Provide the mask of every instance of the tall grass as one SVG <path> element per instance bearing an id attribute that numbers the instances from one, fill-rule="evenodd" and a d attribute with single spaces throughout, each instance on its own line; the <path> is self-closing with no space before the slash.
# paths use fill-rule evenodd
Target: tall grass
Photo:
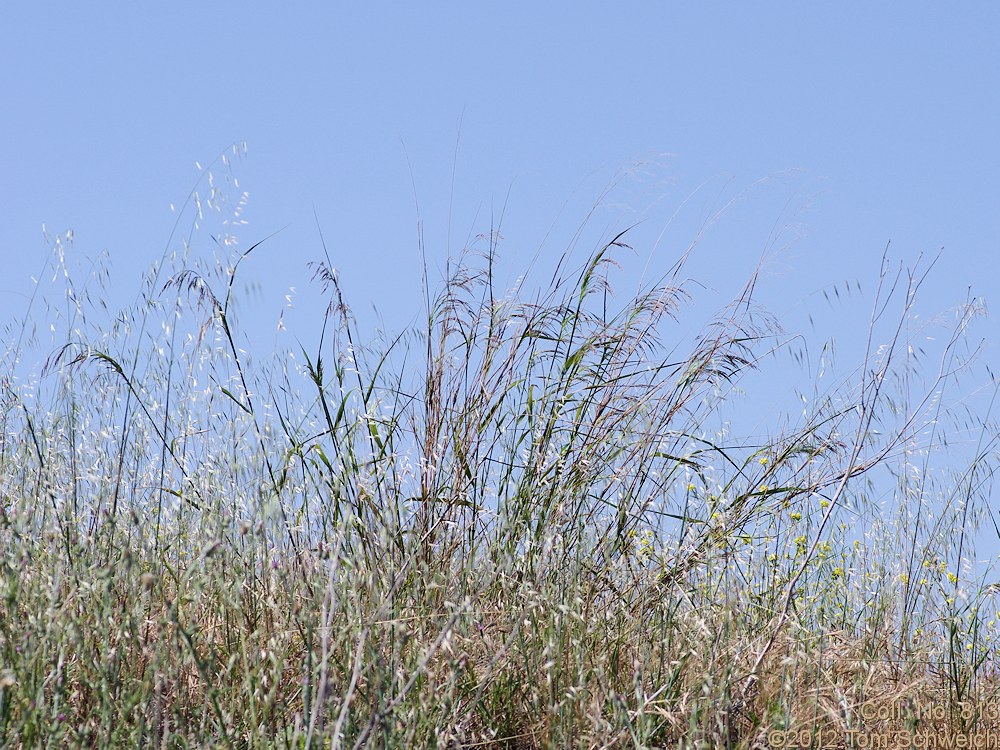
<path id="1" fill-rule="evenodd" d="M 624 302 L 608 292 L 608 279 L 628 240 L 622 232 L 575 266 L 569 254 L 560 259 L 548 287 L 535 293 L 495 288 L 495 235 L 484 250 L 457 259 L 418 327 L 387 340 L 362 336 L 328 258 L 312 268 L 328 299 L 318 341 L 259 366 L 239 347 L 233 282 L 250 248 L 214 269 L 184 254 L 153 267 L 136 305 L 109 322 L 94 321 L 101 271 L 79 289 L 68 275 L 58 343 L 38 381 L 16 377 L 30 320 L 8 340 L 0 463 L 0 742 L 6 747 L 573 747 L 768 746 L 777 731 L 804 731 L 817 742 L 916 727 L 975 732 L 997 723 L 987 710 L 997 685 L 992 664 L 996 606 L 974 563 L 972 540 L 994 463 L 996 431 L 987 413 L 966 416 L 978 446 L 964 473 L 935 472 L 929 461 L 948 439 L 947 398 L 965 367 L 963 341 L 977 306 L 963 305 L 928 380 L 917 381 L 912 310 L 923 276 L 884 267 L 872 307 L 865 357 L 854 374 L 763 439 L 708 429 L 729 408 L 733 389 L 789 341 L 753 301 L 756 278 L 692 340 L 683 315 L 689 298 L 681 260 L 657 283 Z M 906 712 L 878 713 L 906 697 Z"/>

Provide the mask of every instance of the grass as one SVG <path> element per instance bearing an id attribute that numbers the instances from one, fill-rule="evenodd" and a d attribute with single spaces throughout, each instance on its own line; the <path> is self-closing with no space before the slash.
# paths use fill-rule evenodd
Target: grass
<path id="1" fill-rule="evenodd" d="M 775 322 L 751 304 L 755 279 L 693 339 L 682 317 L 689 298 L 679 263 L 658 283 L 623 303 L 607 293 L 608 274 L 626 246 L 623 233 L 602 244 L 576 269 L 564 255 L 548 287 L 533 294 L 494 288 L 495 244 L 459 259 L 418 327 L 391 339 L 362 340 L 329 260 L 313 266 L 328 299 L 319 341 L 257 367 L 240 348 L 232 288 L 244 251 L 215 273 L 186 256 L 153 268 L 136 305 L 102 326 L 87 289 L 66 276 L 65 309 L 53 312 L 65 334 L 38 381 L 14 375 L 32 337 L 28 320 L 8 335 L 0 459 L 0 742 L 5 747 L 470 748 L 846 746 L 909 730 L 947 737 L 996 729 L 995 594 L 975 566 L 972 541 L 996 456 L 989 412 L 964 415 L 963 436 L 977 447 L 963 471 L 934 470 L 950 438 L 946 396 L 968 366 L 962 346 L 976 306 L 963 306 L 928 380 L 918 382 L 912 307 L 923 276 L 883 268 L 863 359 L 853 376 L 807 403 L 798 421 L 746 440 L 708 427 L 729 416 L 736 388 L 789 344 Z"/>

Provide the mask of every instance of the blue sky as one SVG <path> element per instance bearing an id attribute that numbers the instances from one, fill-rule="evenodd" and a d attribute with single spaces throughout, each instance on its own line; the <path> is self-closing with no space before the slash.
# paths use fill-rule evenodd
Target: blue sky
<path id="1" fill-rule="evenodd" d="M 721 223 L 707 254 L 748 269 L 763 252 L 774 224 L 795 223 L 803 238 L 772 264 L 781 288 L 811 291 L 847 275 L 871 276 L 887 241 L 898 259 L 946 250 L 936 282 L 946 305 L 972 285 L 979 294 L 999 242 L 1000 128 L 1000 9 L 994 4 L 908 3 L 905 13 L 889 4 L 571 4 L 307 4 L 269 8 L 263 4 L 181 3 L 119 6 L 101 15 L 82 5 L 5 4 L 0 13 L 0 69 L 5 111 L 0 153 L 0 251 L 7 269 L 0 290 L 25 292 L 47 247 L 39 229 L 74 230 L 78 255 L 111 254 L 115 283 L 123 290 L 164 248 L 174 218 L 168 204 L 180 204 L 196 180 L 195 161 L 207 164 L 231 142 L 246 141 L 250 153 L 237 170 L 249 198 L 245 245 L 285 227 L 245 271 L 277 286 L 305 285 L 304 261 L 319 257 L 314 208 L 350 294 L 378 303 L 388 320 L 409 320 L 396 303 L 417 301 L 414 185 L 431 260 L 444 258 L 450 208 L 453 253 L 502 206 L 508 193 L 504 254 L 514 271 L 552 229 L 541 261 L 560 252 L 605 185 L 621 170 L 643 164 L 598 219 L 601 230 L 644 220 L 635 242 L 642 260 L 678 206 L 704 184 L 658 250 L 663 267 L 711 211 L 763 178 L 775 178 L 752 194 L 744 214 Z"/>
<path id="2" fill-rule="evenodd" d="M 374 304 L 391 330 L 415 321 L 421 310 L 416 226 L 419 214 L 433 281 L 446 262 L 503 211 L 502 269 L 512 282 L 537 254 L 541 280 L 597 203 L 578 252 L 632 223 L 635 257 L 625 256 L 618 285 L 624 292 L 666 270 L 715 212 L 730 206 L 703 238 L 689 270 L 712 309 L 725 302 L 762 258 L 767 258 L 758 298 L 794 330 L 813 316 L 816 337 L 862 342 L 869 308 L 832 307 L 822 294 L 856 281 L 871 292 L 887 242 L 895 262 L 943 252 L 919 304 L 928 316 L 974 295 L 994 304 L 994 259 L 1000 249 L 1000 5 L 993 3 L 614 3 L 271 4 L 174 2 L 108 5 L 5 3 L 0 11 L 0 87 L 4 102 L 0 143 L 0 313 L 20 316 L 49 247 L 40 230 L 75 232 L 71 262 L 86 271 L 88 260 L 106 251 L 111 263 L 110 305 L 129 303 L 139 291 L 141 273 L 167 248 L 176 213 L 199 177 L 195 162 L 207 164 L 236 141 L 249 147 L 232 169 L 249 196 L 239 237 L 243 248 L 276 232 L 243 267 L 247 339 L 280 342 L 274 326 L 290 286 L 305 300 L 311 274 L 306 263 L 322 258 L 316 216 L 355 312 L 363 319 Z M 304 302 L 287 315 L 304 341 L 318 308 Z M 196 252 L 210 258 L 216 249 L 206 231 L 193 237 Z M 981 336 L 996 341 L 995 321 L 980 322 Z M 618 175 L 622 181 L 602 200 L 603 191 Z"/>

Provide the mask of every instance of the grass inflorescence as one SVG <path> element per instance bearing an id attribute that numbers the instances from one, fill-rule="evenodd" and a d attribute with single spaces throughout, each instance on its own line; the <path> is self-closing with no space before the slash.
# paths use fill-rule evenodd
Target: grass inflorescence
<path id="1" fill-rule="evenodd" d="M 328 258 L 312 268 L 328 299 L 318 340 L 258 367 L 239 346 L 232 284 L 245 251 L 214 272 L 184 257 L 151 270 L 137 305 L 100 328 L 85 291 L 67 281 L 66 337 L 51 353 L 40 381 L 15 378 L 25 330 L 9 337 L 0 457 L 0 745 L 11 747 L 585 747 L 768 746 L 780 731 L 821 742 L 902 731 L 971 732 L 997 726 L 991 715 L 996 606 L 973 566 L 971 535 L 995 450 L 987 417 L 968 419 L 976 454 L 952 482 L 930 470 L 935 448 L 946 443 L 943 399 L 962 367 L 960 342 L 976 306 L 963 307 L 925 392 L 912 388 L 911 309 L 921 277 L 886 269 L 880 279 L 865 356 L 855 373 L 764 439 L 709 428 L 729 406 L 734 386 L 789 340 L 752 302 L 755 279 L 696 336 L 682 335 L 688 294 L 677 264 L 665 278 L 624 302 L 608 293 L 608 274 L 628 238 L 606 240 L 576 269 L 565 255 L 547 289 L 531 294 L 494 288 L 495 245 L 458 259 L 417 327 L 380 343 L 363 341 Z"/>

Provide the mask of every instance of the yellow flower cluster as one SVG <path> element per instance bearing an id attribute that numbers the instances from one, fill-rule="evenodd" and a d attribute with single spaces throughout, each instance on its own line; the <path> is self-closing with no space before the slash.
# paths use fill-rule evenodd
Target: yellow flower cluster
<path id="1" fill-rule="evenodd" d="M 635 555 L 641 559 L 647 559 L 653 556 L 655 549 L 655 535 L 652 529 L 646 529 L 639 533 L 633 529 L 627 534 L 635 546 Z"/>

